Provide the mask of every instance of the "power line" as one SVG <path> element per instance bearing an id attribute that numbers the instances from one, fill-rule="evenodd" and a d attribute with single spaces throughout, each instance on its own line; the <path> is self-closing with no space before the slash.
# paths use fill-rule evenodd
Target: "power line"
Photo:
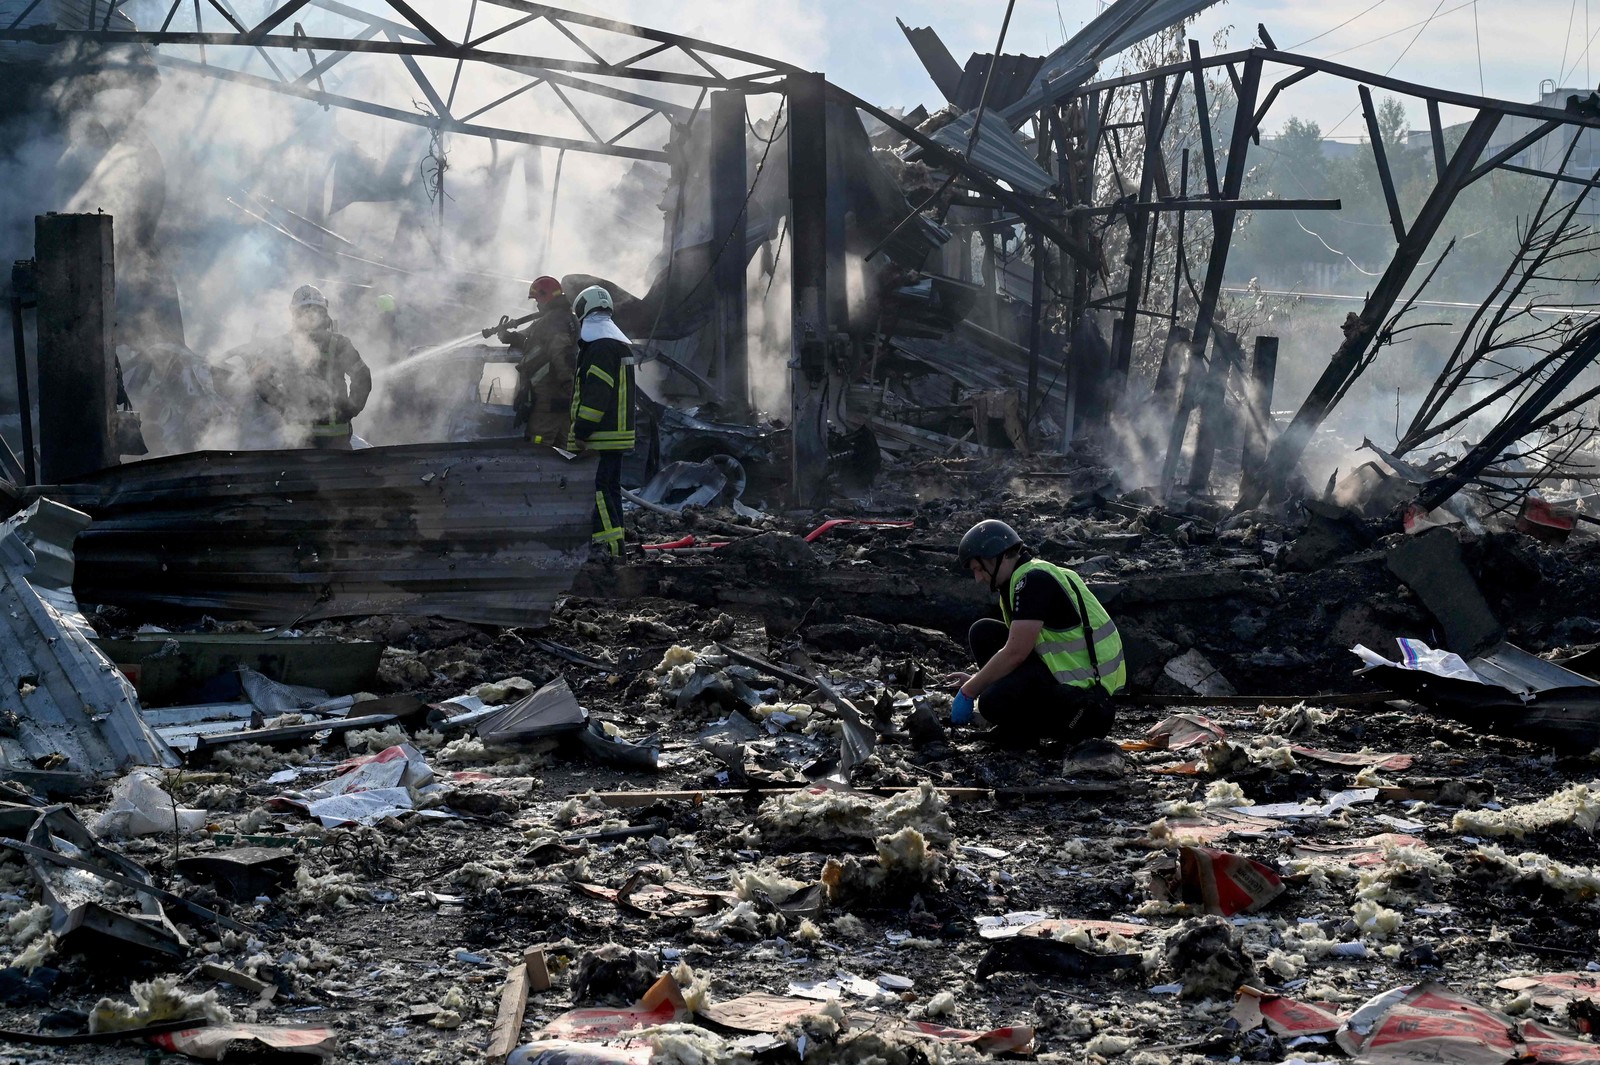
<path id="1" fill-rule="evenodd" d="M 1440 17 L 1440 13 L 1436 11 L 1434 15 L 1430 15 L 1427 19 L 1398 28 L 1364 42 L 1328 53 L 1318 58 L 1330 59 L 1364 48 L 1418 27 L 1424 27 L 1436 17 Z M 1477 0 L 1464 0 L 1466 1 L 1443 12 L 1442 15 L 1449 15 L 1473 5 Z"/>
<path id="2" fill-rule="evenodd" d="M 1390 74 L 1420 38 L 1430 24 L 1438 15 L 1446 0 L 1439 0 L 1432 14 L 1418 26 L 1417 32 L 1402 51 L 1383 73 L 1386 75 Z M 1337 130 L 1341 126 L 1352 116 L 1359 105 L 1350 110 L 1339 123 L 1334 126 L 1330 133 Z M 1468 0 L 1474 7 L 1477 0 Z M 1463 3 L 1462 7 L 1469 6 Z"/>
<path id="3" fill-rule="evenodd" d="M 1287 51 L 1296 51 L 1307 44 L 1317 41 L 1343 28 L 1385 3 L 1388 0 L 1377 0 L 1373 4 L 1328 30 L 1295 44 L 1288 46 Z M 1577 0 L 1573 0 L 1574 6 Z"/>
<path id="4" fill-rule="evenodd" d="M 1588 64 L 1587 58 L 1595 42 L 1596 37 L 1600 37 L 1600 31 L 1596 31 L 1596 34 L 1590 36 L 1583 51 L 1574 59 L 1571 67 L 1563 69 L 1560 81 L 1563 85 L 1567 81 L 1568 77 L 1576 71 L 1576 67 L 1579 61 L 1584 61 L 1586 68 L 1586 81 Z M 1558 84 L 1558 88 L 1562 86 Z"/>
<path id="5" fill-rule="evenodd" d="M 1566 68 L 1566 62 L 1570 49 L 1571 36 L 1575 15 L 1577 0 L 1572 1 L 1569 11 L 1569 23 L 1567 28 L 1562 59 L 1558 67 L 1558 73 L 1564 72 Z"/>
<path id="6" fill-rule="evenodd" d="M 1478 63 L 1478 69 L 1480 80 L 1480 95 L 1486 95 L 1482 61 L 1481 36 L 1479 25 L 1477 0 L 1473 2 L 1473 15 L 1475 39 Z"/>

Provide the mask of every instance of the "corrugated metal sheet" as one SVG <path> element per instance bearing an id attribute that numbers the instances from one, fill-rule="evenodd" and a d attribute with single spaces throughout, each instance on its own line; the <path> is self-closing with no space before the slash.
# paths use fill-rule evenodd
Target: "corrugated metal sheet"
<path id="1" fill-rule="evenodd" d="M 1508 642 L 1504 642 L 1468 661 L 1468 665 L 1486 682 L 1500 685 L 1515 693 L 1532 694 L 1561 689 L 1584 687 L 1600 687 L 1600 682 L 1559 665 L 1540 658 Z"/>
<path id="2" fill-rule="evenodd" d="M 940 37 L 931 27 L 913 28 L 897 18 L 897 22 L 940 92 L 951 103 L 957 102 L 963 71 Z"/>
<path id="3" fill-rule="evenodd" d="M 1027 57 L 1001 57 L 1010 62 L 995 74 L 1002 87 L 991 88 L 990 111 L 985 111 L 982 131 L 972 161 L 1019 192 L 1041 195 L 1055 183 L 1010 132 L 1043 105 L 1086 83 L 1096 73 L 1099 61 L 1212 5 L 1217 0 L 1117 0 L 1054 53 L 1036 64 L 1027 91 L 1017 93 L 1015 82 Z M 978 100 L 973 95 L 967 113 L 940 130 L 934 138 L 949 147 L 965 151 Z M 981 78 L 976 78 L 975 68 L 986 70 L 986 56 L 973 55 L 960 87 L 965 94 L 975 78 L 981 95 Z M 1133 18 L 1125 28 L 1118 29 L 1132 14 Z"/>
<path id="4" fill-rule="evenodd" d="M 1217 0 L 1117 0 L 1045 60 L 1035 76 L 1029 91 L 1016 102 L 1001 109 L 1008 124 L 1016 125 L 1042 105 L 1087 81 L 1096 71 L 1099 62 L 1164 29 L 1213 5 Z M 1133 20 L 1124 28 L 1118 29 L 1131 15 Z"/>
<path id="5" fill-rule="evenodd" d="M 516 439 L 462 444 L 423 444 L 348 451 L 289 450 L 194 453 L 123 465 L 73 485 L 43 490 L 88 512 L 96 523 L 78 538 L 76 591 L 82 601 L 145 609 L 175 607 L 272 624 L 340 616 L 393 613 L 434 615 L 474 623 L 512 626 L 541 624 L 586 557 L 594 501 L 592 457 L 571 461 Z"/>
<path id="6" fill-rule="evenodd" d="M 989 86 L 988 107 L 999 112 L 1019 100 L 1030 89 L 1039 69 L 1045 61 L 1043 57 L 1002 54 L 992 82 Z M 974 53 L 969 59 L 951 101 L 964 110 L 972 110 L 977 108 L 983 96 L 984 87 L 994 55 Z"/>
<path id="7" fill-rule="evenodd" d="M 955 331 L 948 336 L 937 340 L 895 336 L 890 342 L 892 347 L 949 376 L 966 388 L 986 390 L 1008 388 L 1025 391 L 1027 379 L 1027 351 L 989 337 L 987 346 Z M 1041 355 L 1039 384 L 1046 403 L 1051 403 L 1065 381 L 1064 368 L 1059 359 Z"/>
<path id="8" fill-rule="evenodd" d="M 980 135 L 970 160 L 992 177 L 1006 182 L 1015 192 L 1041 196 L 1056 183 L 1054 177 L 1037 163 L 1003 119 L 993 111 L 985 111 Z M 942 128 L 932 136 L 939 143 L 966 154 L 974 113 L 969 113 Z"/>
<path id="9" fill-rule="evenodd" d="M 133 688 L 111 662 L 88 641 L 88 627 L 66 589 L 72 579 L 70 546 L 89 521 L 87 515 L 44 498 L 0 526 L 0 710 L 7 718 L 0 730 L 0 776 L 43 768 L 90 775 L 114 774 L 134 765 L 178 765 L 178 757 L 144 723 Z M 31 582 L 37 572 L 43 585 L 55 585 L 46 592 Z"/>

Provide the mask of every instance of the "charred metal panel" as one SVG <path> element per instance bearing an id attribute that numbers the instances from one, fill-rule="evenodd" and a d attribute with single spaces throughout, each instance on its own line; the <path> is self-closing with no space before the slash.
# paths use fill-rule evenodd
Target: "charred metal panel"
<path id="1" fill-rule="evenodd" d="M 87 515 L 44 498 L 0 527 L 0 708 L 5 720 L 0 725 L 0 777 L 44 769 L 89 775 L 109 775 L 136 765 L 178 765 L 177 755 L 143 722 L 134 689 L 110 661 L 88 641 L 92 634 L 71 596 L 73 538 L 90 522 Z"/>
<path id="2" fill-rule="evenodd" d="M 391 613 L 425 614 L 475 623 L 515 626 L 541 624 L 586 557 L 594 498 L 592 459 L 567 460 L 555 451 L 508 440 L 475 443 L 406 445 L 349 451 L 289 450 L 196 453 L 128 464 L 50 491 L 94 515 L 95 525 L 78 539 L 76 591 L 84 601 L 148 610 L 167 606 L 274 624 L 331 617 Z"/>

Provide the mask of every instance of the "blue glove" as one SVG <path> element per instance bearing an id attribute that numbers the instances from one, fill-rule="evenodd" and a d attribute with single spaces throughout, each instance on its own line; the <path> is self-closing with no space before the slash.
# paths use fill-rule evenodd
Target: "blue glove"
<path id="1" fill-rule="evenodd" d="M 951 711 L 951 724 L 956 725 L 965 725 L 971 722 L 975 708 L 975 701 L 963 691 L 958 691 L 952 702 Z"/>

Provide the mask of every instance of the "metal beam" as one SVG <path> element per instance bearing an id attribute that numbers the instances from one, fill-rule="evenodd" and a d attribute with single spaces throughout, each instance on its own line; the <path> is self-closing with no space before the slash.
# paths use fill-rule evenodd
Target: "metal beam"
<path id="1" fill-rule="evenodd" d="M 1114 331 L 1114 348 L 1113 364 L 1116 378 L 1113 382 L 1113 402 L 1120 404 L 1124 400 L 1130 370 L 1136 320 L 1146 269 L 1146 240 L 1151 213 L 1138 211 L 1129 216 L 1126 259 L 1127 271 L 1120 330 Z M 1153 194 L 1155 173 L 1162 153 L 1161 144 L 1164 132 L 1162 117 L 1166 85 L 1165 79 L 1158 79 L 1149 85 L 1145 103 L 1144 148 L 1138 196 L 1141 203 L 1147 203 Z"/>
<path id="2" fill-rule="evenodd" d="M 259 76 L 170 56 L 158 55 L 155 60 L 160 66 L 230 81 L 324 105 L 335 106 L 430 129 L 564 150 L 573 150 L 652 162 L 667 162 L 669 157 L 665 151 L 614 145 L 550 136 L 450 119 L 440 119 L 420 113 L 368 102 L 293 83 L 279 82 Z"/>
<path id="3" fill-rule="evenodd" d="M 1255 56 L 1263 61 L 1328 74 L 1352 82 L 1440 104 L 1447 104 L 1475 111 L 1491 110 L 1505 116 L 1519 116 L 1541 121 L 1552 120 L 1569 125 L 1600 129 L 1600 114 L 1596 114 L 1469 94 L 1416 83 L 1305 55 L 1266 48 L 1257 48 L 1212 56 L 1202 60 L 1202 66 L 1209 69 Z M 1136 84 L 1161 76 L 1188 75 L 1194 69 L 1191 59 L 1131 74 L 1087 83 L 1074 88 L 1072 95 L 1080 97 L 1094 91 Z"/>
<path id="4" fill-rule="evenodd" d="M 682 49 L 703 52 L 756 66 L 766 67 L 771 74 L 779 76 L 802 73 L 801 68 L 749 52 L 643 26 L 520 0 L 487 0 L 497 6 L 567 22 L 658 42 Z"/>
<path id="5" fill-rule="evenodd" d="M 70 31 L 51 28 L 32 28 L 15 30 L 0 30 L 0 40 L 49 45 L 75 40 L 104 45 L 193 46 L 203 48 L 253 47 L 268 48 L 312 48 L 322 51 L 342 51 L 475 61 L 498 66 L 523 66 L 597 76 L 616 77 L 710 89 L 749 86 L 751 79 L 776 78 L 782 75 L 775 71 L 764 71 L 738 79 L 666 71 L 623 67 L 586 61 L 500 52 L 487 52 L 454 43 L 368 40 L 332 37 L 299 37 L 274 33 L 252 42 L 245 34 L 190 31 Z"/>
<path id="6" fill-rule="evenodd" d="M 1298 71 L 1280 80 L 1269 91 L 1265 99 L 1257 109 L 1253 117 L 1253 137 L 1256 144 L 1260 144 L 1260 125 L 1280 93 L 1286 89 L 1314 75 L 1315 71 L 1307 69 Z"/>
<path id="7" fill-rule="evenodd" d="M 404 0 L 387 0 L 388 5 L 396 11 L 414 27 L 430 40 L 437 44 L 450 45 L 452 41 L 434 27 Z"/>
<path id="8" fill-rule="evenodd" d="M 1338 198 L 1268 199 L 1213 199 L 1209 197 L 1176 197 L 1143 201 L 1122 201 L 1102 206 L 1069 208 L 1064 212 L 1069 218 L 1077 216 L 1094 217 L 1124 214 L 1155 214 L 1210 210 L 1227 207 L 1237 210 L 1264 211 L 1337 210 L 1342 209 L 1342 200 Z"/>
<path id="9" fill-rule="evenodd" d="M 1442 177 L 1447 165 L 1447 151 L 1444 139 L 1442 121 L 1438 101 L 1430 99 L 1426 103 L 1429 120 L 1430 137 L 1437 177 Z"/>
<path id="10" fill-rule="evenodd" d="M 188 44 L 215 46 L 245 45 L 282 46 L 278 38 L 265 31 L 275 28 L 306 4 L 304 0 L 290 0 L 251 29 L 237 34 L 208 34 L 196 32 L 170 31 L 170 14 L 161 31 L 117 30 L 68 30 L 38 27 L 18 31 L 21 17 L 0 33 L 0 40 L 24 40 L 45 44 L 74 39 L 99 43 Z M 521 0 L 483 0 L 487 4 L 531 16 L 648 40 L 681 50 L 690 58 L 710 70 L 704 59 L 693 55 L 700 52 L 763 68 L 763 76 L 779 77 L 799 72 L 799 68 L 754 53 L 643 26 Z M 476 51 L 469 46 L 455 45 L 424 19 L 404 0 L 385 0 L 435 47 L 449 51 L 447 58 L 458 58 L 455 53 Z M 618 64 L 602 64 L 591 73 L 659 80 L 648 75 L 663 73 L 642 71 Z M 693 83 L 707 82 L 709 87 L 721 87 L 734 79 L 716 74 Z M 338 48 L 333 39 L 317 38 L 312 46 L 325 50 Z M 410 54 L 434 55 L 425 50 Z M 362 17 L 377 18 L 364 12 Z"/>
<path id="11" fill-rule="evenodd" d="M 1163 491 L 1170 489 L 1180 456 L 1191 408 L 1200 406 L 1200 419 L 1189 479 L 1190 490 L 1198 492 L 1206 489 L 1223 412 L 1228 362 L 1219 351 L 1206 356 L 1237 217 L 1236 209 L 1225 207 L 1212 212 L 1213 236 L 1193 336 L 1193 350 L 1203 369 L 1201 388 L 1190 388 L 1195 374 L 1189 377 L 1171 435 L 1163 475 Z M 1221 196 L 1223 200 L 1237 199 L 1245 175 L 1253 126 L 1252 120 L 1262 72 L 1261 60 L 1247 59 L 1240 85 Z"/>
<path id="12" fill-rule="evenodd" d="M 1467 177 L 1467 184 L 1475 182 L 1534 144 L 1563 124 L 1553 121 L 1546 121 L 1525 135 L 1516 139 L 1504 148 L 1497 151 L 1482 162 Z"/>
<path id="13" fill-rule="evenodd" d="M 1328 365 L 1282 435 L 1275 441 L 1261 467 L 1245 471 L 1238 508 L 1242 510 L 1256 506 L 1269 490 L 1279 490 L 1295 467 L 1315 431 L 1353 374 L 1357 373 L 1368 350 L 1462 188 L 1501 120 L 1501 112 L 1488 109 L 1479 112 L 1469 125 L 1444 174 L 1426 200 L 1391 261 Z"/>
<path id="14" fill-rule="evenodd" d="M 1373 155 L 1392 228 L 1398 243 L 1405 239 L 1405 227 L 1383 141 L 1382 133 L 1370 91 L 1367 86 L 1361 85 L 1358 89 L 1360 101 L 1368 131 Z"/>
<path id="15" fill-rule="evenodd" d="M 1566 174 L 1554 174 L 1536 169 L 1507 163 L 1503 163 L 1498 168 L 1510 172 L 1522 174 L 1546 180 L 1590 188 L 1600 187 L 1600 180 L 1592 178 L 1588 179 Z"/>
<path id="16" fill-rule="evenodd" d="M 979 168 L 965 159 L 959 152 L 949 149 L 880 108 L 830 83 L 827 91 L 836 98 L 871 115 L 923 149 L 926 161 L 931 165 L 955 170 L 971 184 L 1018 215 L 1029 225 L 1040 229 L 1067 254 L 1079 262 L 1092 265 L 1098 262 L 1097 257 L 1085 243 L 1075 239 L 1039 210 L 1036 203 L 1000 185 Z"/>
<path id="17" fill-rule="evenodd" d="M 1218 177 L 1205 80 L 1205 68 L 1200 54 L 1198 41 L 1191 39 L 1189 43 L 1190 66 L 1197 111 L 1196 116 L 1200 134 L 1207 187 L 1209 194 L 1213 199 L 1220 198 L 1219 193 Z"/>

